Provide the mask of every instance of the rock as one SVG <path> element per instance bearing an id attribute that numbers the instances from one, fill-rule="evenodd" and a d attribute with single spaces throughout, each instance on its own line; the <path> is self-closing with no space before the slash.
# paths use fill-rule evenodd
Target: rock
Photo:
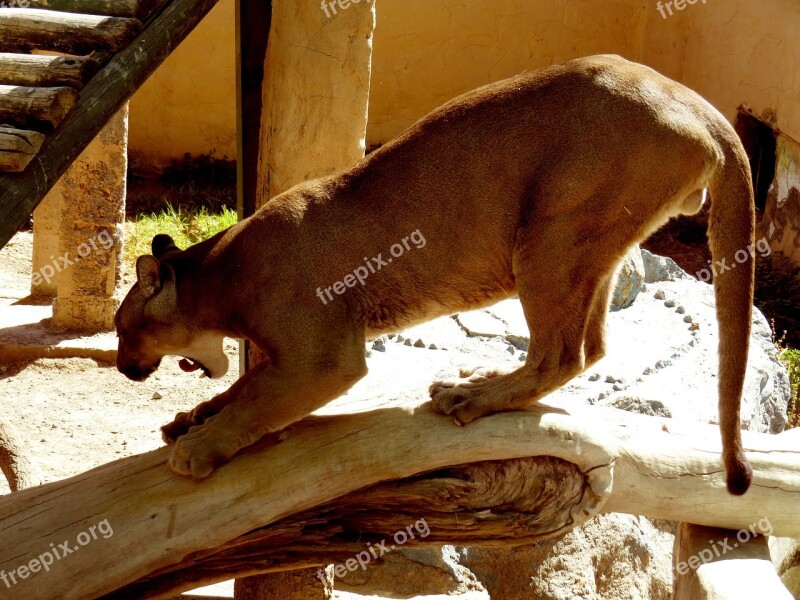
<path id="1" fill-rule="evenodd" d="M 416 339 L 418 340 L 414 343 L 414 347 L 419 348 L 425 348 L 426 346 L 426 344 L 421 340 L 423 339 Z"/>
<path id="2" fill-rule="evenodd" d="M 664 305 L 668 308 L 672 308 L 676 306 L 676 304 L 674 300 L 666 300 L 664 303 Z"/>
<path id="3" fill-rule="evenodd" d="M 382 557 L 380 562 L 368 564 L 366 569 L 349 572 L 342 578 L 335 581 L 335 589 L 360 594 L 378 595 L 391 598 L 436 595 L 440 594 L 461 595 L 471 592 L 483 592 L 478 597 L 485 597 L 485 590 L 472 572 L 460 563 L 460 551 L 451 545 L 435 549 L 423 548 L 412 548 L 394 551 Z"/>
<path id="4" fill-rule="evenodd" d="M 666 407 L 662 401 L 653 399 L 646 399 L 628 396 L 619 396 L 611 403 L 614 407 L 631 412 L 651 416 L 670 418 L 672 417 L 670 410 Z"/>
<path id="5" fill-rule="evenodd" d="M 674 526 L 664 522 L 653 522 L 643 517 L 618 514 L 608 514 L 599 516 L 559 537 L 516 548 L 463 548 L 461 564 L 468 568 L 485 587 L 491 598 L 506 600 L 571 600 L 585 598 L 668 600 L 671 596 L 671 560 Z"/>
<path id="6" fill-rule="evenodd" d="M 638 245 L 628 252 L 618 272 L 615 290 L 612 295 L 610 310 L 613 312 L 627 308 L 632 305 L 640 291 L 645 279 L 645 272 L 641 252 Z"/>
<path id="7" fill-rule="evenodd" d="M 162 399 L 163 396 L 157 391 L 156 391 L 153 393 L 152 400 L 158 400 Z"/>
<path id="8" fill-rule="evenodd" d="M 656 255 L 642 248 L 641 254 L 644 270 L 644 282 L 649 283 L 668 281 L 673 281 L 685 279 L 694 279 L 679 267 L 672 258 Z"/>

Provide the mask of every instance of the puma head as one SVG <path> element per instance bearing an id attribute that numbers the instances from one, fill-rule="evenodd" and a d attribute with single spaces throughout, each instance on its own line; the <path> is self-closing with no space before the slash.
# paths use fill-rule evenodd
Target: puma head
<path id="1" fill-rule="evenodd" d="M 114 320 L 118 336 L 117 368 L 131 380 L 143 381 L 158 368 L 163 357 L 167 355 L 181 356 L 180 366 L 185 371 L 203 370 L 204 374 L 213 378 L 220 378 L 227 372 L 228 361 L 222 347 L 223 336 L 217 332 L 200 329 L 191 315 L 185 314 L 178 295 L 175 269 L 164 260 L 181 252 L 169 235 L 159 234 L 152 241 L 152 255 L 139 256 L 136 263 L 137 280 L 119 307 Z"/>

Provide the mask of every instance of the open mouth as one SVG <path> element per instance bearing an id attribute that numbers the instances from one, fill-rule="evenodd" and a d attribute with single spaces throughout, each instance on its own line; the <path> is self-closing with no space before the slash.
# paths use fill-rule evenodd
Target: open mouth
<path id="1" fill-rule="evenodd" d="M 204 377 L 211 377 L 210 370 L 201 363 L 188 358 L 183 357 L 179 362 L 179 366 L 185 373 L 194 372 L 198 370 L 202 370 Z"/>

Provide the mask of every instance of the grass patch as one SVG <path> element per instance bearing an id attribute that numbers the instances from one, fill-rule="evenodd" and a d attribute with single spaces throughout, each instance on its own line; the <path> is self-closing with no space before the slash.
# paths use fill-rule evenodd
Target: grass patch
<path id="1" fill-rule="evenodd" d="M 151 250 L 150 244 L 155 235 L 162 233 L 170 235 L 178 247 L 182 249 L 206 239 L 236 223 L 237 215 L 235 211 L 223 206 L 220 213 L 210 213 L 207 208 L 203 207 L 196 211 L 190 211 L 170 205 L 161 212 L 138 216 L 126 224 L 125 262 L 127 270 L 132 271 L 136 260 L 141 254 L 150 254 Z"/>
<path id="2" fill-rule="evenodd" d="M 779 357 L 787 368 L 790 378 L 790 382 L 791 394 L 787 411 L 788 415 L 788 427 L 791 428 L 800 426 L 800 350 L 792 349 L 786 349 L 779 353 Z"/>

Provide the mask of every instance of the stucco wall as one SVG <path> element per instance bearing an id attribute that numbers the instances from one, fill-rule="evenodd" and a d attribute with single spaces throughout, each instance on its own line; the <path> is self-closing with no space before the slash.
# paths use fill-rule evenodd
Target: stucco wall
<path id="1" fill-rule="evenodd" d="M 794 0 L 697 0 L 664 19 L 653 0 L 416 0 L 376 0 L 377 12 L 368 133 L 368 144 L 385 142 L 437 105 L 468 89 L 523 71 L 592 53 L 613 52 L 648 64 L 698 90 L 732 119 L 739 104 L 748 102 L 758 115 L 768 108 L 777 110 L 777 126 L 800 138 L 800 78 L 795 71 L 800 55 L 800 38 L 794 31 L 800 20 L 800 3 Z M 235 157 L 235 85 L 234 0 L 223 0 L 131 101 L 130 146 L 133 152 L 160 160 L 188 153 Z M 363 4 L 346 9 L 359 11 Z"/>
<path id="2" fill-rule="evenodd" d="M 634 60 L 640 57 L 646 25 L 646 4 L 640 0 L 464 0 L 434 3 L 429 0 L 378 0 L 377 25 L 375 35 L 368 143 L 379 143 L 387 141 L 432 109 L 457 95 L 475 87 L 519 73 L 590 54 L 614 52 Z"/>
<path id="3" fill-rule="evenodd" d="M 705 5 L 701 1 L 664 20 L 658 13 L 652 14 L 648 24 L 643 61 L 669 76 L 679 80 L 700 93 L 733 121 L 739 104 L 749 104 L 754 113 L 761 115 L 766 109 L 776 110 L 778 127 L 800 139 L 800 75 L 797 70 L 800 59 L 800 36 L 796 33 L 800 20 L 800 3 L 795 0 L 707 0 Z"/>
<path id="4" fill-rule="evenodd" d="M 235 0 L 221 0 L 218 4 L 131 99 L 129 145 L 136 166 L 162 165 L 168 163 L 170 158 L 180 158 L 186 153 L 211 155 L 218 158 L 236 158 Z"/>

